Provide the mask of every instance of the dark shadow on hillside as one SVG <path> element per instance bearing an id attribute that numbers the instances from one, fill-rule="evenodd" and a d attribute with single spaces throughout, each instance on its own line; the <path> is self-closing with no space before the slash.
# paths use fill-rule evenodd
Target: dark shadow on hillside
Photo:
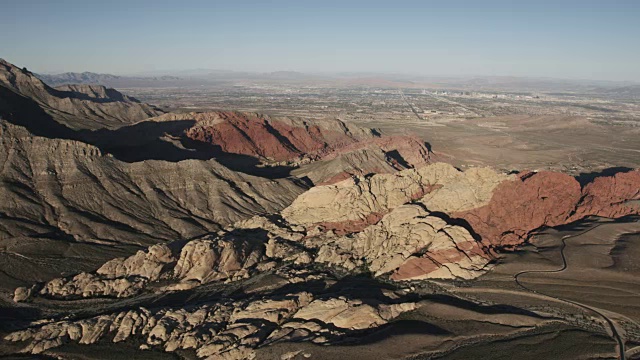
<path id="1" fill-rule="evenodd" d="M 472 227 L 466 219 L 460 218 L 455 218 L 443 212 L 435 211 L 430 211 L 423 203 L 417 202 L 412 203 L 421 207 L 426 211 L 429 212 L 430 217 L 431 216 L 437 217 L 443 220 L 448 224 L 461 227 L 467 230 L 474 240 L 480 245 L 482 244 L 482 238 Z"/>
<path id="2" fill-rule="evenodd" d="M 13 307 L 0 305 L 0 332 L 7 332 L 23 328 L 29 325 L 30 322 L 41 317 L 41 312 L 39 309 L 30 307 Z"/>
<path id="3" fill-rule="evenodd" d="M 13 124 L 25 127 L 31 134 L 52 139 L 62 139 L 79 141 L 96 146 L 104 153 L 109 153 L 119 160 L 130 163 L 148 160 L 160 160 L 172 162 L 187 160 L 206 160 L 213 159 L 229 169 L 251 175 L 274 179 L 289 177 L 293 167 L 283 166 L 263 167 L 258 158 L 246 155 L 226 153 L 220 147 L 192 140 L 183 136 L 183 132 L 195 124 L 195 120 L 181 120 L 160 122 L 146 121 L 116 129 L 84 130 L 74 130 L 56 121 L 33 100 L 15 93 L 0 86 L 0 117 Z"/>
<path id="4" fill-rule="evenodd" d="M 424 144 L 425 148 L 427 149 L 429 153 L 432 153 L 432 147 L 430 143 L 425 141 Z"/>
<path id="5" fill-rule="evenodd" d="M 48 114 L 33 100 L 15 93 L 7 88 L 0 86 L 0 117 L 5 120 L 13 124 L 25 127 L 31 133 L 37 136 L 49 138 L 58 138 L 75 140 L 79 140 L 77 132 L 64 125 L 57 122 Z"/>
<path id="6" fill-rule="evenodd" d="M 401 155 L 398 150 L 391 150 L 393 151 L 386 152 L 385 155 L 393 161 L 394 161 L 398 164 L 404 168 L 410 168 L 412 167 Z"/>
<path id="7" fill-rule="evenodd" d="M 363 335 L 353 338 L 358 334 L 350 335 L 350 339 L 332 344 L 334 346 L 341 346 L 374 344 L 396 336 L 413 334 L 417 335 L 434 336 L 441 336 L 450 335 L 450 332 L 440 327 L 425 321 L 415 320 L 397 320 L 374 329 L 372 331 L 364 331 L 371 333 L 368 335 Z"/>
<path id="8" fill-rule="evenodd" d="M 640 221 L 640 215 L 635 215 L 633 214 L 624 216 L 614 219 L 592 216 L 581 219 L 575 221 L 570 223 L 557 226 L 550 227 L 544 226 L 536 230 L 536 232 L 541 232 L 545 230 L 552 229 L 562 232 L 568 231 L 577 232 L 581 232 L 593 227 L 597 224 L 601 223 L 604 218 L 607 222 L 614 223 L 624 223 L 635 222 Z"/>
<path id="9" fill-rule="evenodd" d="M 63 85 L 56 88 L 52 88 L 49 92 L 52 96 L 55 96 L 61 98 L 68 98 L 75 99 L 97 103 L 104 104 L 104 103 L 123 102 L 136 103 L 140 103 L 140 101 L 134 98 L 126 96 L 114 89 L 110 88 L 106 88 L 104 89 L 106 97 L 102 98 L 98 98 L 90 96 L 87 94 L 80 92 L 69 90 L 64 89 L 67 85 Z M 96 87 L 100 87 L 100 85 L 90 85 Z M 59 89 L 62 87 L 63 89 Z"/>
<path id="10" fill-rule="evenodd" d="M 627 167 L 611 167 L 598 172 L 582 173 L 574 178 L 579 182 L 582 187 L 594 180 L 598 177 L 608 177 L 613 176 L 619 173 L 624 173 L 629 172 L 635 170 Z"/>
<path id="11" fill-rule="evenodd" d="M 178 120 L 162 122 L 148 121 L 112 130 L 103 129 L 93 132 L 88 132 L 82 137 L 85 141 L 97 146 L 120 160 L 131 163 L 147 160 L 160 160 L 174 162 L 186 160 L 205 160 L 214 159 L 224 166 L 232 170 L 256 176 L 273 179 L 289 177 L 292 167 L 282 166 L 267 167 L 262 166 L 258 158 L 246 155 L 225 153 L 220 146 L 193 140 L 184 136 L 184 132 L 195 124 L 195 120 Z"/>
<path id="12" fill-rule="evenodd" d="M 442 294 L 426 295 L 424 299 L 434 302 L 454 306 L 463 309 L 487 315 L 508 314 L 523 315 L 536 318 L 543 318 L 543 316 L 529 310 L 506 304 L 488 305 L 481 305 L 464 299 Z"/>

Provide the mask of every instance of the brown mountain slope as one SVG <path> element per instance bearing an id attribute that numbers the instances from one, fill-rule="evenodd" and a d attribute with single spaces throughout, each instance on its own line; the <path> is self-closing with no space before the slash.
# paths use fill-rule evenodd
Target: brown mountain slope
<path id="1" fill-rule="evenodd" d="M 309 121 L 234 112 L 216 112 L 197 114 L 169 114 L 113 128 L 88 129 L 73 127 L 78 124 L 101 128 L 113 110 L 117 116 L 124 115 L 123 109 L 142 109 L 146 106 L 111 89 L 90 85 L 68 85 L 53 90 L 27 72 L 3 62 L 4 76 L 0 92 L 0 108 L 7 117 L 1 121 L 0 194 L 5 201 L 0 206 L 0 242 L 3 276 L 11 286 L 25 280 L 43 280 L 69 272 L 88 270 L 113 257 L 130 254 L 140 246 L 147 246 L 160 242 L 185 240 L 219 230 L 223 226 L 254 215 L 274 213 L 285 207 L 312 182 L 334 181 L 356 173 L 391 172 L 426 162 L 430 153 L 420 141 L 408 142 L 382 136 L 375 131 L 348 125 L 338 120 Z M 51 106 L 63 101 L 73 108 L 74 116 Z M 56 97 L 63 93 L 74 93 L 73 98 Z M 216 136 L 198 138 L 199 133 Z M 91 117 L 86 117 L 84 111 L 92 111 Z M 415 162 L 408 164 L 403 155 Z M 73 121 L 65 121 L 70 115 Z"/>
<path id="2" fill-rule="evenodd" d="M 125 163 L 101 152 L 98 148 L 78 141 L 42 138 L 32 135 L 23 128 L 3 122 L 0 129 L 0 196 L 3 200 L 0 204 L 0 265 L 5 275 L 15 278 L 42 278 L 65 271 L 76 271 L 69 258 L 83 257 L 74 250 L 76 245 L 87 250 L 96 244 L 95 251 L 101 251 L 101 260 L 108 253 L 121 253 L 126 245 L 144 246 L 159 242 L 186 239 L 217 230 L 224 225 L 252 215 L 276 211 L 288 205 L 306 187 L 293 179 L 269 180 L 232 171 L 213 160 L 188 160 L 179 162 L 151 161 Z"/>
<path id="3" fill-rule="evenodd" d="M 315 184 L 339 181 L 352 175 L 362 175 L 372 173 L 387 173 L 422 165 L 428 163 L 430 154 L 425 143 L 416 138 L 405 136 L 385 136 L 376 130 L 359 127 L 336 119 L 312 120 L 294 117 L 272 117 L 261 114 L 225 111 L 205 112 L 207 113 L 167 114 L 150 120 L 164 122 L 177 123 L 188 120 L 193 122 L 191 126 L 169 134 L 185 143 L 189 143 L 202 151 L 213 151 L 237 159 L 247 156 L 267 167 L 282 167 L 289 168 L 295 176 L 308 178 Z"/>
<path id="4" fill-rule="evenodd" d="M 30 99 L 42 108 L 45 113 L 52 117 L 55 121 L 72 129 L 95 129 L 105 127 L 111 128 L 128 124 L 161 114 L 161 111 L 146 104 L 142 104 L 134 99 L 125 96 L 112 89 L 107 89 L 100 86 L 67 86 L 55 89 L 48 86 L 31 73 L 0 59 L 0 87 L 19 96 Z M 0 104 L 0 115 L 7 119 L 15 119 L 24 118 L 26 109 L 24 105 L 16 106 L 14 101 Z"/>
<path id="5" fill-rule="evenodd" d="M 541 311 L 475 303 L 451 296 L 457 292 L 454 286 L 445 287 L 447 295 L 432 295 L 433 288 L 421 293 L 416 287 L 447 283 L 441 280 L 437 283 L 380 283 L 371 277 L 397 281 L 430 279 L 471 280 L 492 270 L 501 247 L 500 236 L 455 218 L 449 214 L 472 214 L 478 210 L 497 221 L 531 231 L 536 227 L 573 221 L 563 209 L 575 208 L 575 216 L 610 214 L 615 217 L 640 211 L 618 203 L 639 198 L 640 171 L 599 177 L 581 189 L 576 180 L 563 174 L 548 173 L 512 175 L 499 174 L 489 168 L 460 171 L 447 164 L 437 163 L 417 169 L 357 178 L 309 189 L 278 215 L 244 220 L 209 236 L 167 245 L 156 245 L 127 258 L 112 259 L 92 273 L 82 273 L 15 290 L 15 300 L 42 306 L 61 303 L 73 308 L 97 299 L 110 299 L 111 311 L 91 309 L 78 316 L 43 321 L 11 333 L 4 337 L 23 352 L 37 354 L 76 342 L 83 344 L 132 341 L 142 349 L 172 352 L 183 349 L 200 358 L 244 359 L 257 357 L 257 352 L 288 343 L 295 349 L 304 348 L 305 341 L 325 345 L 374 333 L 407 315 L 416 316 L 422 311 L 448 322 L 460 320 L 468 327 L 475 319 L 492 324 L 491 338 L 505 336 L 494 331 L 499 324 L 535 331 L 536 327 L 566 322 L 563 315 L 548 316 L 548 307 Z M 493 215 L 480 209 L 492 208 L 497 202 L 504 208 Z M 606 188 L 619 190 L 612 201 L 606 200 Z M 425 329 L 435 317 L 429 316 L 416 326 Z M 421 338 L 435 340 L 434 333 L 423 333 Z M 577 326 L 572 315 L 567 315 L 568 323 Z M 536 211 L 548 214 L 539 222 Z M 470 331 L 477 341 L 478 327 Z M 548 193 L 541 189 L 541 184 L 554 191 Z M 221 297 L 218 289 L 227 289 Z M 440 331 L 438 336 L 452 335 Z M 531 219 L 521 214 L 534 214 Z"/>

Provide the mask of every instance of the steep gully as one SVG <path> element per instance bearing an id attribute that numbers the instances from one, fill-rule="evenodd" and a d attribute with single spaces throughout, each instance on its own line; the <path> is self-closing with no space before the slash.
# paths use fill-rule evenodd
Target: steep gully
<path id="1" fill-rule="evenodd" d="M 541 273 L 559 273 L 564 271 L 567 269 L 568 265 L 566 258 L 565 251 L 567 245 L 566 240 L 583 235 L 595 229 L 601 225 L 599 224 L 577 234 L 563 236 L 561 241 L 560 253 L 563 265 L 559 269 L 547 270 L 527 270 L 518 272 L 514 276 L 514 280 L 519 286 L 528 291 L 536 294 L 541 295 L 576 306 L 596 314 L 602 318 L 608 325 L 611 331 L 613 338 L 617 341 L 618 359 L 625 360 L 625 343 L 618 331 L 615 322 L 595 308 L 586 305 L 575 301 L 557 297 L 529 288 L 520 281 L 519 277 L 526 274 Z"/>

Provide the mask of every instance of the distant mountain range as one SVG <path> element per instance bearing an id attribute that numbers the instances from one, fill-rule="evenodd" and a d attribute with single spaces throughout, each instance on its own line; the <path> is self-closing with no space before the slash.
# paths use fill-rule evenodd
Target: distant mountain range
<path id="1" fill-rule="evenodd" d="M 102 74 L 90 72 L 74 73 L 73 71 L 54 75 L 40 74 L 36 74 L 36 76 L 51 86 L 54 86 L 66 84 L 101 84 L 111 82 L 122 78 L 119 76 L 108 74 Z"/>
<path id="2" fill-rule="evenodd" d="M 90 72 L 84 72 L 80 73 L 72 72 L 57 74 L 35 74 L 37 77 L 50 86 L 55 86 L 73 84 L 94 84 L 112 87 L 144 86 L 154 83 L 163 83 L 177 81 L 182 79 L 175 76 L 158 76 L 148 77 L 126 76 L 120 76 L 109 74 L 105 74 Z"/>
<path id="3" fill-rule="evenodd" d="M 292 71 L 280 71 L 260 73 L 210 69 L 191 69 L 193 70 L 153 71 L 128 76 L 85 72 L 80 73 L 72 72 L 57 74 L 36 74 L 42 81 L 51 86 L 74 84 L 96 84 L 116 88 L 145 87 L 194 86 L 220 84 L 267 83 L 320 85 L 340 88 L 345 87 L 415 88 L 462 90 L 469 91 L 541 92 L 577 92 L 585 94 L 602 94 L 607 96 L 631 98 L 640 97 L 640 84 L 632 82 L 583 80 L 526 77 L 504 76 L 472 76 L 460 77 L 360 72 L 340 73 L 307 73 Z"/>

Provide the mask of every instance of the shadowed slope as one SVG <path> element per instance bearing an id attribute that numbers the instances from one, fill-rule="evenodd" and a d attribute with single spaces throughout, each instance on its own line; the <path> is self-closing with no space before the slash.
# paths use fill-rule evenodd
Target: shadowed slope
<path id="1" fill-rule="evenodd" d="M 0 59 L 0 86 L 18 95 L 32 99 L 46 113 L 55 121 L 72 129 L 95 129 L 105 127 L 113 128 L 124 124 L 128 124 L 161 114 L 162 112 L 146 104 L 141 104 L 137 100 L 127 97 L 112 89 L 107 89 L 100 86 L 68 86 L 58 89 L 49 87 L 31 73 Z M 27 118 L 31 109 L 23 104 L 15 104 L 8 102 L 0 109 L 2 117 L 23 118 Z"/>

